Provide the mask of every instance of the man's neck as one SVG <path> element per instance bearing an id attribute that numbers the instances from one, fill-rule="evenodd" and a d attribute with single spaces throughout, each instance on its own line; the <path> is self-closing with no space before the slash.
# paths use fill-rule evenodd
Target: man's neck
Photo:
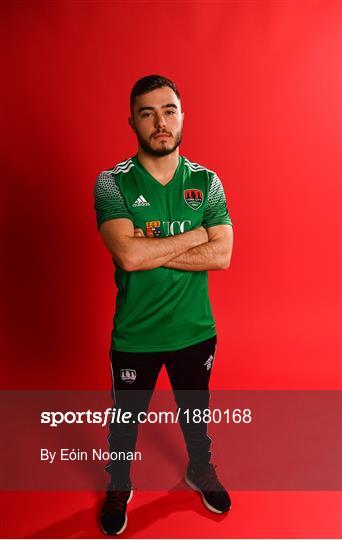
<path id="1" fill-rule="evenodd" d="M 138 151 L 137 156 L 140 162 L 149 173 L 157 180 L 164 185 L 168 183 L 172 178 L 178 166 L 179 160 L 179 151 L 178 146 L 175 151 L 168 155 L 160 157 L 149 154 L 139 147 Z"/>

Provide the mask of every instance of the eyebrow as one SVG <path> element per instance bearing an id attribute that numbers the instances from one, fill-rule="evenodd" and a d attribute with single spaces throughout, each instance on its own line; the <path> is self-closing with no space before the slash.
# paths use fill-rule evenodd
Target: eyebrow
<path id="1" fill-rule="evenodd" d="M 144 106 L 146 107 L 141 107 L 138 109 L 138 113 L 139 113 L 145 110 L 154 110 L 157 108 L 150 106 Z M 172 107 L 176 109 L 178 108 L 176 104 L 172 103 L 170 103 L 165 105 L 164 105 L 160 108 L 167 108 Z"/>

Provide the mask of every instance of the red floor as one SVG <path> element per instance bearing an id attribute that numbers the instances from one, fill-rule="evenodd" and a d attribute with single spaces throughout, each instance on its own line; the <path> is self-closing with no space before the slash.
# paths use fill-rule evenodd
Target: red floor
<path id="1" fill-rule="evenodd" d="M 184 491 L 156 492 L 135 492 L 133 499 L 129 506 L 128 526 L 121 538 L 328 538 L 342 538 L 342 492 L 231 492 L 232 500 L 232 511 L 226 516 L 211 514 L 203 507 L 198 494 L 184 488 Z M 1 497 L 1 509 L 2 519 L 0 537 L 15 538 L 105 538 L 98 528 L 96 519 L 103 493 L 93 492 L 2 492 Z"/>

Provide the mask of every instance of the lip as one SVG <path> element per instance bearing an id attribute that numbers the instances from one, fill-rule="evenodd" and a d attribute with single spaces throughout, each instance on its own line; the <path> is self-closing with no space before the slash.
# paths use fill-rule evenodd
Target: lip
<path id="1" fill-rule="evenodd" d="M 156 138 L 164 138 L 169 137 L 169 135 L 164 133 L 165 134 L 159 134 L 153 137 Z"/>

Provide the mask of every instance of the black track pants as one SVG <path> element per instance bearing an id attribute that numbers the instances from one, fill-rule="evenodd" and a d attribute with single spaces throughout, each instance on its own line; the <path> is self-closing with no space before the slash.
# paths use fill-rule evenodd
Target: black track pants
<path id="1" fill-rule="evenodd" d="M 114 406 L 118 410 L 131 412 L 133 420 L 140 411 L 147 411 L 149 403 L 153 393 L 160 370 L 165 365 L 172 387 L 177 406 L 183 411 L 187 409 L 207 409 L 209 405 L 209 391 L 208 387 L 216 346 L 216 336 L 207 340 L 180 350 L 175 351 L 148 353 L 134 353 L 111 350 L 111 360 L 113 380 L 113 388 Z M 190 465 L 198 470 L 206 467 L 211 457 L 210 447 L 212 442 L 207 433 L 207 424 L 203 422 L 196 423 L 188 420 L 180 413 L 179 420 L 184 437 L 189 457 Z M 134 452 L 137 437 L 138 427 L 138 422 L 120 423 L 115 421 L 109 425 L 109 452 Z M 118 488 L 130 481 L 130 460 L 113 460 L 105 467 L 111 478 L 109 486 Z"/>

